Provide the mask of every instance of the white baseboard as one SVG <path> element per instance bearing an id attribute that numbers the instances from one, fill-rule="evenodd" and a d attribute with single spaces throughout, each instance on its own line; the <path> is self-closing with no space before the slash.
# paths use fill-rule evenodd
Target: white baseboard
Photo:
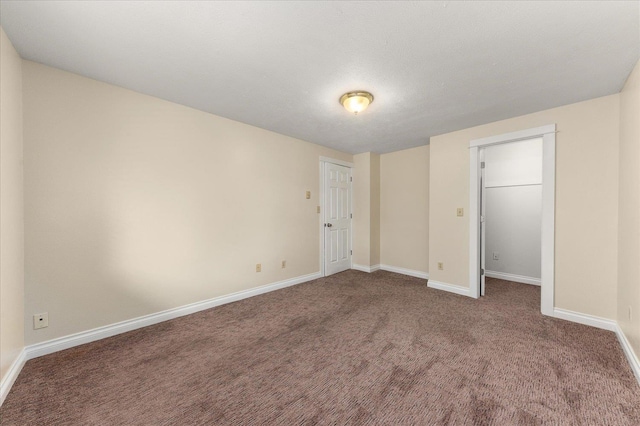
<path id="1" fill-rule="evenodd" d="M 230 294 L 141 317 L 71 335 L 41 343 L 28 346 L 22 350 L 0 383 L 0 404 L 1 406 L 27 360 L 115 335 L 222 305 L 316 279 L 321 277 L 320 272 L 314 273 Z M 615 321 L 562 309 L 554 308 L 554 317 L 595 327 L 616 332 L 624 352 L 636 377 L 640 384 L 640 363 L 626 337 Z M 430 280 L 428 287 L 470 297 L 470 289 L 462 287 Z M 383 265 L 375 265 L 368 268 L 368 272 L 377 267 L 384 270 L 428 279 L 428 273 Z M 358 269 L 357 265 L 353 265 L 353 269 Z"/>
<path id="2" fill-rule="evenodd" d="M 449 292 L 460 295 L 471 297 L 470 289 L 468 288 L 462 287 L 455 285 L 450 284 L 431 280 L 429 280 L 427 284 L 428 287 Z"/>
<path id="3" fill-rule="evenodd" d="M 357 264 L 353 264 L 352 269 L 361 271 L 369 273 L 381 270 L 387 271 L 410 276 L 424 279 L 428 279 L 429 274 L 424 272 L 388 265 L 382 264 L 372 265 L 371 267 Z"/>
<path id="4" fill-rule="evenodd" d="M 370 266 L 356 264 L 352 264 L 352 269 L 358 270 L 364 272 L 371 273 L 379 270 L 380 269 L 380 265 L 379 264 Z"/>
<path id="5" fill-rule="evenodd" d="M 9 369 L 5 375 L 2 379 L 0 383 L 0 407 L 3 403 L 23 367 L 27 359 L 25 349 L 22 349 L 17 357 L 11 365 Z"/>
<path id="6" fill-rule="evenodd" d="M 513 274 L 501 272 L 491 271 L 486 270 L 485 273 L 485 277 L 495 278 L 504 280 L 532 285 L 541 286 L 541 279 L 539 278 L 530 277 Z"/>
<path id="7" fill-rule="evenodd" d="M 140 317 L 101 327 L 28 346 L 25 349 L 27 360 L 98 340 L 144 327 L 229 303 L 320 278 L 321 272 L 314 273 L 230 294 Z"/>
<path id="8" fill-rule="evenodd" d="M 557 318 L 594 327 L 611 331 L 616 331 L 617 327 L 616 321 L 599 317 L 558 308 L 554 308 L 553 316 Z"/>
<path id="9" fill-rule="evenodd" d="M 429 275 L 427 272 L 425 272 L 409 269 L 382 264 L 380 266 L 381 271 L 382 270 L 397 273 L 410 276 L 424 279 L 428 279 Z"/>
<path id="10" fill-rule="evenodd" d="M 616 333 L 619 341 L 622 347 L 624 353 L 637 380 L 640 385 L 640 360 L 639 360 L 626 336 L 618 324 L 616 324 Z"/>

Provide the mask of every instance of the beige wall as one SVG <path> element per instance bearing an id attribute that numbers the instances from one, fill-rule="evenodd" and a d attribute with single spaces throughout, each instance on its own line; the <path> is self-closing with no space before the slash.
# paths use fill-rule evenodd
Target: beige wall
<path id="1" fill-rule="evenodd" d="M 370 265 L 380 265 L 380 188 L 381 184 L 380 167 L 380 154 L 371 153 L 371 167 L 370 168 L 371 174 L 370 181 L 371 185 L 370 206 Z"/>
<path id="2" fill-rule="evenodd" d="M 49 312 L 49 328 L 35 331 L 25 326 L 26 343 L 31 344 L 195 302 L 319 271 L 319 156 L 353 162 L 353 156 L 24 60 L 23 65 L 24 90 L 26 319 L 36 312 Z M 255 273 L 255 264 L 262 263 L 262 273 Z M 311 200 L 304 199 L 306 190 L 311 190 Z M 287 260 L 287 269 L 281 269 L 281 260 Z"/>
<path id="3" fill-rule="evenodd" d="M 368 267 L 380 264 L 380 154 L 368 152 L 359 154 L 353 156 L 354 162 L 354 176 L 353 189 L 354 193 L 353 222 L 353 264 Z"/>
<path id="4" fill-rule="evenodd" d="M 380 155 L 380 248 L 381 264 L 428 273 L 429 269 L 429 159 L 430 145 Z"/>
<path id="5" fill-rule="evenodd" d="M 617 309 L 617 259 L 619 98 L 617 94 L 471 128 L 431 138 L 430 179 L 430 206 L 429 217 L 430 229 L 429 252 L 430 279 L 468 288 L 469 219 L 467 214 L 469 206 L 469 140 L 557 123 L 556 172 L 555 307 L 615 320 Z M 465 216 L 460 218 L 456 216 L 456 207 L 465 207 Z M 444 262 L 444 271 L 437 271 L 437 262 Z"/>
<path id="6" fill-rule="evenodd" d="M 0 313 L 0 376 L 3 380 L 11 365 L 17 358 L 24 346 L 24 226 L 23 203 L 23 157 L 22 90 L 21 60 L 4 31 L 0 28 Z"/>
<path id="7" fill-rule="evenodd" d="M 354 265 L 371 266 L 371 208 L 371 152 L 358 154 L 353 156 L 354 169 L 353 174 L 353 214 L 354 218 L 352 223 L 353 229 L 353 251 L 352 262 Z"/>
<path id="8" fill-rule="evenodd" d="M 640 355 L 640 61 L 628 79 L 620 95 L 620 146 L 619 179 L 620 183 L 619 198 L 618 287 L 618 307 L 617 320 L 637 355 Z M 629 318 L 629 308 L 632 308 L 632 319 Z"/>

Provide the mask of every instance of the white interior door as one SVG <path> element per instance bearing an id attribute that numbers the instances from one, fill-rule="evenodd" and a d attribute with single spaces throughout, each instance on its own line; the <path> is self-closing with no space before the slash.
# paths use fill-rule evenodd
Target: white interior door
<path id="1" fill-rule="evenodd" d="M 481 167 L 480 172 L 480 296 L 485 296 L 485 288 L 486 244 L 486 222 L 485 218 L 486 208 L 486 197 L 485 188 L 486 190 L 485 173 L 484 150 L 483 148 L 480 152 Z"/>
<path id="2" fill-rule="evenodd" d="M 324 191 L 324 248 L 325 276 L 331 275 L 351 268 L 351 169 L 347 167 L 325 162 Z"/>

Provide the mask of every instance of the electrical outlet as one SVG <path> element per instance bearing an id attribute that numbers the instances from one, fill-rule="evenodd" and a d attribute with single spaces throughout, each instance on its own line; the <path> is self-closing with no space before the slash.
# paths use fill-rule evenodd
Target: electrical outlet
<path id="1" fill-rule="evenodd" d="M 457 208 L 457 216 L 459 217 L 463 217 L 464 215 L 464 209 L 462 208 Z"/>
<path id="2" fill-rule="evenodd" d="M 438 270 L 444 270 L 443 262 L 438 262 L 437 264 Z"/>
<path id="3" fill-rule="evenodd" d="M 259 263 L 257 264 L 256 265 L 256 272 L 261 272 L 261 264 Z"/>
<path id="4" fill-rule="evenodd" d="M 48 314 L 46 311 L 45 313 L 35 314 L 33 317 L 33 328 L 34 330 L 48 327 Z"/>
<path id="5" fill-rule="evenodd" d="M 317 213 L 320 213 L 321 212 L 320 207 L 321 206 L 317 206 Z"/>
<path id="6" fill-rule="evenodd" d="M 499 255 L 499 253 L 497 252 L 493 252 L 493 259 L 494 261 L 498 261 L 500 260 Z"/>
<path id="7" fill-rule="evenodd" d="M 281 268 L 286 268 L 286 260 L 283 260 L 281 264 Z"/>
<path id="8" fill-rule="evenodd" d="M 306 191 L 306 199 L 310 199 L 311 197 L 311 193 L 310 191 Z"/>

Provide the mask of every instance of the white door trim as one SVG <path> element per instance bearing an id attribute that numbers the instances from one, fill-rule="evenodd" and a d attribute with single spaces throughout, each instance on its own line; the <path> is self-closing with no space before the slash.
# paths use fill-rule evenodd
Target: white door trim
<path id="1" fill-rule="evenodd" d="M 349 162 L 330 158 L 328 157 L 320 156 L 320 162 L 325 163 L 330 163 L 347 167 L 353 169 L 354 167 L 354 163 Z"/>
<path id="2" fill-rule="evenodd" d="M 556 132 L 556 124 L 552 124 L 534 128 L 498 135 L 472 140 L 470 143 L 470 148 L 479 147 L 487 147 L 485 146 L 500 144 L 519 141 L 538 137 L 542 137 L 546 134 Z"/>
<path id="3" fill-rule="evenodd" d="M 316 213 L 318 214 L 319 239 L 319 268 L 321 277 L 325 277 L 324 246 L 324 206 L 324 198 L 325 184 L 324 180 L 325 170 L 325 162 L 324 157 L 320 157 L 319 166 L 319 188 L 318 199 L 320 211 Z"/>
<path id="4" fill-rule="evenodd" d="M 353 180 L 355 167 L 353 163 L 322 156 L 319 156 L 319 199 L 320 213 L 318 213 L 319 239 L 319 252 L 320 273 L 322 277 L 326 277 L 325 264 L 325 249 L 324 245 L 325 231 L 324 227 L 325 197 L 325 167 L 326 163 L 334 164 L 351 168 L 351 176 Z M 350 197 L 351 211 L 353 211 L 353 181 L 350 184 Z M 353 248 L 353 219 L 351 219 L 350 246 L 351 251 Z M 353 267 L 353 255 L 350 254 L 351 267 Z"/>
<path id="5" fill-rule="evenodd" d="M 480 168 L 479 149 L 487 146 L 519 141 L 539 137 L 543 137 L 542 182 L 542 230 L 541 241 L 542 245 L 541 260 L 541 311 L 543 315 L 554 316 L 554 263 L 555 243 L 554 239 L 555 231 L 555 163 L 556 123 L 545 126 L 473 140 L 470 143 L 470 196 L 469 201 L 470 219 L 469 258 L 469 279 L 470 297 L 478 298 L 480 291 L 480 231 L 479 222 Z"/>

